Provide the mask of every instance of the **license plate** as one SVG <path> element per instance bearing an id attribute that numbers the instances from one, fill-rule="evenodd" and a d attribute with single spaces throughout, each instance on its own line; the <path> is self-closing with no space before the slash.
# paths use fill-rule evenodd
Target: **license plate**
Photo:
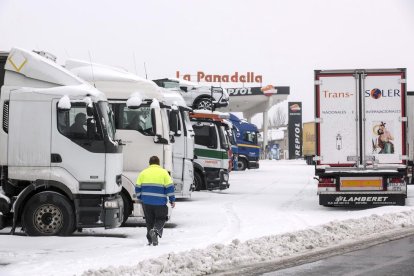
<path id="1" fill-rule="evenodd" d="M 405 186 L 405 183 L 388 183 L 387 188 L 388 186 L 388 191 L 402 191 Z"/>

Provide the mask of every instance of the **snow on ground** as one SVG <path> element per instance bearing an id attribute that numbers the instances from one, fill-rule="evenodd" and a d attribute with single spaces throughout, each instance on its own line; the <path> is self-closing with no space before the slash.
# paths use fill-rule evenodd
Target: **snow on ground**
<path id="1" fill-rule="evenodd" d="M 260 162 L 261 169 L 230 173 L 230 189 L 219 192 L 194 192 L 191 199 L 179 201 L 173 213 L 172 221 L 168 223 L 158 247 L 146 246 L 145 228 L 142 223 L 131 221 L 127 227 L 108 230 L 100 229 L 87 229 L 70 237 L 32 237 L 7 235 L 9 229 L 0 230 L 0 275 L 79 275 L 83 273 L 87 275 L 201 275 L 241 265 L 273 260 L 339 244 L 351 240 L 362 239 L 388 231 L 414 226 L 414 190 L 409 186 L 407 202 L 406 206 L 390 206 L 367 209 L 330 208 L 319 206 L 313 167 L 305 165 L 304 161 L 286 161 L 266 160 Z"/>

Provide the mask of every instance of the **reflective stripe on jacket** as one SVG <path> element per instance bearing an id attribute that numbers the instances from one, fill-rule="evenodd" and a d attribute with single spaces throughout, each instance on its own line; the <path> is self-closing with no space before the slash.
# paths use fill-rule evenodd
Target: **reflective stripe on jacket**
<path id="1" fill-rule="evenodd" d="M 150 165 L 149 167 L 142 171 L 137 178 L 135 192 L 136 190 L 137 198 L 140 199 L 144 204 L 153 205 L 167 205 L 167 197 L 171 203 L 175 201 L 174 186 L 171 178 L 167 171 L 158 165 Z"/>

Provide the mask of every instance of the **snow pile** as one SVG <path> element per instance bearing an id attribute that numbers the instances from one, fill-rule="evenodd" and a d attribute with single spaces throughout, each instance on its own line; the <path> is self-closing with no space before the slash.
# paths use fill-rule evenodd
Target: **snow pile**
<path id="1" fill-rule="evenodd" d="M 142 104 L 142 100 L 141 95 L 137 92 L 135 93 L 133 93 L 128 99 L 126 103 L 127 107 L 130 108 L 137 108 Z"/>
<path id="2" fill-rule="evenodd" d="M 160 109 L 160 105 L 159 101 L 155 98 L 154 97 L 150 106 L 151 108 L 156 109 Z"/>
<path id="3" fill-rule="evenodd" d="M 69 110 L 71 108 L 71 104 L 70 99 L 67 95 L 65 95 L 59 100 L 58 104 L 58 108 L 64 110 Z"/>
<path id="4" fill-rule="evenodd" d="M 282 260 L 286 257 L 298 256 L 312 251 L 357 241 L 361 241 L 387 234 L 392 231 L 401 230 L 414 226 L 414 210 L 380 215 L 376 214 L 358 219 L 352 219 L 341 221 L 336 221 L 299 231 L 277 235 L 268 236 L 241 242 L 237 238 L 227 245 L 219 244 L 214 244 L 204 249 L 195 249 L 183 252 L 166 254 L 156 258 L 142 261 L 134 266 L 109 267 L 105 269 L 85 271 L 83 275 L 156 275 L 203 275 L 246 265 L 253 265 L 261 262 Z"/>

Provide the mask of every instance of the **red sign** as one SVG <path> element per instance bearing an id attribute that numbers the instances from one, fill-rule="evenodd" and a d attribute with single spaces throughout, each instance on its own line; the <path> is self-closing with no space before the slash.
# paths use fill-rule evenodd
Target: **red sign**
<path id="1" fill-rule="evenodd" d="M 262 83 L 262 75 L 257 75 L 253 72 L 248 72 L 245 74 L 240 74 L 239 72 L 235 72 L 231 75 L 227 74 L 223 75 L 215 74 L 207 74 L 202 71 L 198 71 L 196 75 L 184 74 L 180 74 L 180 71 L 176 71 L 176 77 L 181 78 L 188 81 L 202 82 L 233 83 L 239 83 L 237 82 L 246 83 Z M 192 78 L 192 76 L 195 77 L 196 78 Z"/>

